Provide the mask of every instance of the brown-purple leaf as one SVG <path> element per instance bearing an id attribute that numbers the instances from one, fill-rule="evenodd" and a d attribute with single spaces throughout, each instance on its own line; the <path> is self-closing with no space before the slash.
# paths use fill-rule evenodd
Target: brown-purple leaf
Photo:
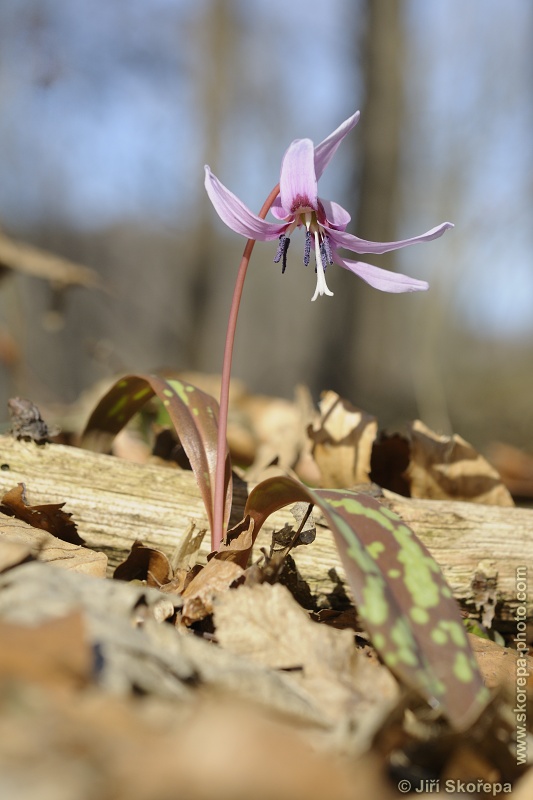
<path id="1" fill-rule="evenodd" d="M 212 529 L 214 514 L 214 487 L 217 456 L 218 404 L 214 399 L 191 384 L 176 378 L 169 378 L 148 374 L 124 376 L 110 389 L 93 410 L 82 437 L 82 446 L 101 452 L 107 452 L 113 439 L 134 415 L 155 395 L 161 401 L 171 420 L 196 477 L 210 524 Z M 226 450 L 225 477 L 225 503 L 224 524 L 226 528 L 229 518 L 232 494 L 231 467 L 229 453 Z"/>
<path id="2" fill-rule="evenodd" d="M 445 715 L 454 727 L 461 728 L 470 724 L 482 710 L 488 696 L 455 601 L 438 565 L 411 529 L 395 514 L 372 497 L 342 490 L 311 490 L 289 477 L 275 477 L 260 483 L 250 494 L 245 511 L 254 521 L 254 538 L 268 516 L 287 504 L 304 500 L 320 507 L 334 536 L 359 613 L 371 635 L 374 646 L 390 669 L 405 683 L 415 689 L 435 708 Z"/>

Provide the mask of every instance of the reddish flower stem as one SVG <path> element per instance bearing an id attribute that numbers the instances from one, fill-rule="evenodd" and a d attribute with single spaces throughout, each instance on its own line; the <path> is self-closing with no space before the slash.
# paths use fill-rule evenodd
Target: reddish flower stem
<path id="1" fill-rule="evenodd" d="M 225 535 L 224 526 L 225 484 L 227 437 L 227 425 L 232 359 L 237 321 L 244 283 L 250 258 L 256 241 L 248 238 L 241 260 L 233 294 L 226 335 L 221 382 L 217 450 L 217 460 L 215 477 L 214 500 L 214 515 L 213 528 L 211 534 L 211 547 L 213 551 L 218 549 Z M 279 193 L 279 183 L 268 196 L 259 213 L 259 217 L 264 219 Z"/>

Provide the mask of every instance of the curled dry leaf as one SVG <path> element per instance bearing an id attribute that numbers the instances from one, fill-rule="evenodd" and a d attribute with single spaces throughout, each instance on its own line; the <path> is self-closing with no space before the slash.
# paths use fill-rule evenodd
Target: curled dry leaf
<path id="1" fill-rule="evenodd" d="M 379 485 L 403 495 L 421 499 L 441 499 L 462 500 L 502 506 L 513 506 L 512 498 L 496 470 L 468 443 L 459 435 L 441 436 L 432 431 L 420 421 L 411 422 L 407 438 L 398 434 L 381 436 L 377 441 L 377 422 L 374 417 L 356 408 L 334 392 L 329 391 L 323 394 L 318 417 L 308 431 L 312 443 L 312 457 L 321 474 L 320 485 L 324 488 L 350 488 L 358 484 L 374 481 Z"/>
<path id="2" fill-rule="evenodd" d="M 459 435 L 441 436 L 432 431 L 419 420 L 410 424 L 410 462 L 407 473 L 410 484 L 411 496 L 417 498 L 464 500 L 486 504 L 506 506 L 514 506 L 513 501 L 509 492 L 502 482 L 499 475 L 484 457 Z"/>
<path id="3" fill-rule="evenodd" d="M 144 581 L 147 586 L 157 588 L 165 594 L 182 594 L 185 589 L 194 578 L 203 568 L 199 565 L 185 568 L 180 566 L 174 567 L 167 555 L 160 550 L 147 546 L 137 540 L 133 545 L 125 561 L 118 565 L 114 572 L 113 577 L 118 580 L 127 581 Z M 194 541 L 196 537 L 191 536 L 196 526 L 192 524 L 185 538 L 185 546 L 180 546 L 177 556 L 178 564 L 187 560 L 187 546 L 194 547 Z M 200 531 L 200 540 L 204 533 L 205 529 Z"/>
<path id="4" fill-rule="evenodd" d="M 198 557 L 203 540 L 207 530 L 206 528 L 197 527 L 195 522 L 191 521 L 178 546 L 172 555 L 171 562 L 174 570 L 188 571 L 194 567 L 197 563 Z"/>
<path id="5" fill-rule="evenodd" d="M 33 527 L 46 531 L 64 542 L 79 545 L 85 545 L 84 541 L 77 532 L 77 528 L 72 519 L 72 515 L 62 510 L 65 503 L 44 504 L 32 506 L 28 503 L 24 484 L 20 483 L 14 488 L 4 494 L 0 502 L 0 512 L 9 516 L 13 516 L 27 523 Z"/>
<path id="6" fill-rule="evenodd" d="M 172 569 L 168 557 L 161 551 L 145 545 L 137 539 L 133 544 L 127 558 L 115 570 L 113 575 L 115 579 L 127 581 L 136 580 L 146 581 L 148 586 L 159 587 L 169 582 L 173 578 Z"/>
<path id="7" fill-rule="evenodd" d="M 309 435 L 313 442 L 312 455 L 321 472 L 321 485 L 325 488 L 348 488 L 361 483 L 368 483 L 371 466 L 372 447 L 377 434 L 377 422 L 376 418 L 358 409 L 333 391 L 324 392 L 319 406 L 320 410 L 319 416 L 308 430 Z"/>

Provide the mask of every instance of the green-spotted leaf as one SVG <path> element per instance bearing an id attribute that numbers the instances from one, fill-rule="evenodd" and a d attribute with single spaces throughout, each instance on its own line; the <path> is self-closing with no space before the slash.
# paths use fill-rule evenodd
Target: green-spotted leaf
<path id="1" fill-rule="evenodd" d="M 82 446 L 101 452 L 107 452 L 114 437 L 143 406 L 146 402 L 156 395 L 166 409 L 190 463 L 198 483 L 211 528 L 213 528 L 215 475 L 217 456 L 218 404 L 213 398 L 187 382 L 176 379 L 147 374 L 140 374 L 121 377 L 100 401 L 92 413 L 82 437 Z M 225 470 L 225 502 L 224 525 L 227 526 L 231 505 L 232 491 L 230 458 L 227 450 Z"/>
<path id="2" fill-rule="evenodd" d="M 371 635 L 373 644 L 389 668 L 407 685 L 415 689 L 435 708 L 440 710 L 455 728 L 463 728 L 471 723 L 481 711 L 488 697 L 456 603 L 438 565 L 414 532 L 395 514 L 372 497 L 342 490 L 311 490 L 289 477 L 275 477 L 262 482 L 251 493 L 244 512 L 254 519 L 254 538 L 270 514 L 293 502 L 306 501 L 320 507 L 334 536 L 359 613 Z"/>

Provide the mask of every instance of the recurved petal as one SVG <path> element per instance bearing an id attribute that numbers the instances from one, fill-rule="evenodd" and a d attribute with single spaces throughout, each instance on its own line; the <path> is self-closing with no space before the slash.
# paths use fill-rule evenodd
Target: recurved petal
<path id="1" fill-rule="evenodd" d="M 317 185 L 314 163 L 314 150 L 312 141 L 308 139 L 298 139 L 291 143 L 283 158 L 280 177 L 280 192 L 281 206 L 290 213 L 294 212 L 298 207 L 309 207 L 316 210 L 318 206 Z"/>
<path id="2" fill-rule="evenodd" d="M 393 272 L 376 267 L 365 263 L 344 259 L 335 251 L 333 257 L 335 262 L 341 266 L 357 275 L 370 285 L 378 290 L 391 293 L 398 293 L 420 291 L 426 291 L 429 287 L 427 282 L 411 278 L 403 274 Z"/>
<path id="3" fill-rule="evenodd" d="M 323 208 L 326 216 L 328 227 L 331 227 L 337 230 L 344 231 L 351 219 L 350 214 L 341 206 L 337 202 L 326 200 L 319 198 L 319 202 Z"/>
<path id="4" fill-rule="evenodd" d="M 338 147 L 347 134 L 354 128 L 358 121 L 361 113 L 358 111 L 346 120 L 334 131 L 325 139 L 315 147 L 314 152 L 315 171 L 317 180 L 319 180 L 325 169 L 334 155 Z"/>
<path id="5" fill-rule="evenodd" d="M 260 241 L 268 241 L 277 238 L 285 229 L 287 225 L 268 222 L 253 213 L 229 190 L 221 183 L 206 164 L 205 169 L 205 186 L 209 197 L 215 209 L 222 220 L 227 226 L 240 235 Z"/>
<path id="6" fill-rule="evenodd" d="M 332 231 L 331 237 L 335 245 L 339 246 L 360 254 L 379 254 L 398 249 L 418 243 L 430 241 L 440 237 L 447 230 L 454 227 L 451 222 L 445 222 L 421 235 L 403 240 L 382 243 L 369 241 L 360 238 L 343 231 Z"/>

